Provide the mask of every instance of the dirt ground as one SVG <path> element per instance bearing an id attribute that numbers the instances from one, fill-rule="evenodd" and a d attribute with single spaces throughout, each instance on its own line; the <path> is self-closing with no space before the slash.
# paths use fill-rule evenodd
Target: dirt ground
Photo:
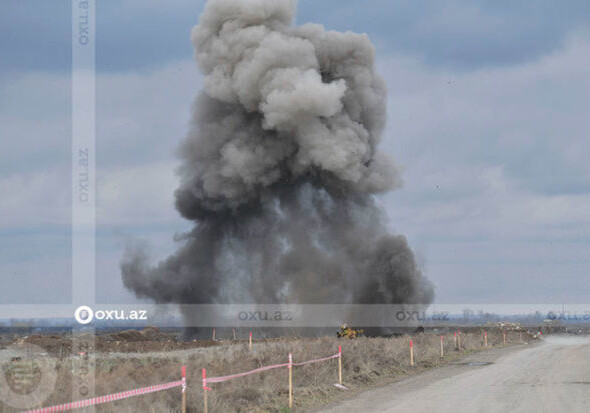
<path id="1" fill-rule="evenodd" d="M 153 327 L 149 327 L 142 330 L 128 330 L 107 334 L 96 334 L 92 338 L 81 335 L 79 339 L 84 341 L 93 342 L 95 346 L 91 350 L 103 353 L 116 352 L 161 352 L 184 349 L 216 346 L 221 344 L 221 341 L 203 340 L 179 341 L 176 333 L 163 332 Z M 33 334 L 20 337 L 5 337 L 3 341 L 5 347 L 13 343 L 30 343 L 41 347 L 52 356 L 66 356 L 72 352 L 72 337 L 71 333 L 45 335 L 41 334 Z"/>
<path id="2" fill-rule="evenodd" d="M 286 337 L 254 341 L 253 350 L 249 349 L 247 340 L 219 340 L 179 341 L 174 334 L 151 328 L 138 331 L 132 330 L 99 335 L 94 338 L 94 349 L 88 352 L 91 356 L 95 395 L 104 395 L 145 386 L 179 380 L 181 366 L 186 364 L 188 373 L 188 412 L 202 412 L 201 368 L 206 368 L 210 377 L 238 373 L 273 364 L 284 363 L 291 352 L 295 362 L 325 357 L 335 353 L 340 344 L 343 350 L 343 380 L 350 394 L 384 384 L 453 362 L 466 355 L 486 349 L 504 347 L 500 329 L 488 329 L 489 347 L 483 348 L 482 328 L 462 333 L 461 350 L 456 347 L 452 331 L 444 334 L 445 358 L 440 357 L 440 333 L 422 333 L 386 338 L 372 338 L 364 337 L 353 339 L 331 337 L 299 339 Z M 240 411 L 288 411 L 287 400 L 286 369 L 277 369 L 227 382 L 213 385 L 209 397 L 210 411 L 236 412 Z M 39 402 L 39 406 L 48 406 L 70 401 L 80 375 L 80 365 L 88 356 L 71 353 L 72 337 L 68 335 L 31 335 L 18 337 L 17 341 L 34 344 L 43 348 L 47 353 L 46 357 L 57 360 L 55 371 L 56 380 L 55 389 L 50 396 Z M 342 397 L 344 393 L 333 385 L 337 380 L 337 359 L 326 362 L 299 367 L 294 370 L 295 400 L 295 411 L 307 411 Z M 97 412 L 171 412 L 178 411 L 180 397 L 179 388 L 98 406 Z M 517 332 L 508 332 L 506 346 L 531 339 L 530 335 Z M 409 366 L 409 344 L 411 338 L 414 346 L 415 366 Z M 10 354 L 0 348 L 0 364 L 10 363 Z M 0 413 L 18 411 L 0 403 Z"/>
<path id="3" fill-rule="evenodd" d="M 424 373 L 419 376 L 406 378 L 394 384 L 358 394 L 348 400 L 335 403 L 321 411 L 326 413 L 353 412 L 455 412 L 460 411 L 477 412 L 590 412 L 590 395 L 588 391 L 590 364 L 590 337 L 571 336 L 550 336 L 538 343 L 499 348 L 470 355 L 458 362 Z"/>

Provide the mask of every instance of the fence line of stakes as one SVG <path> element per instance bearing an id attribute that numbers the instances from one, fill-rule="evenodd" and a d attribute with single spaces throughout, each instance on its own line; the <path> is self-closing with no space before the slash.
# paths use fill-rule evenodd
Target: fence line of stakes
<path id="1" fill-rule="evenodd" d="M 289 408 L 293 408 L 293 368 L 295 365 L 293 361 L 292 353 L 288 353 L 288 364 L 278 365 L 274 367 L 288 367 L 289 398 Z M 181 412 L 186 413 L 187 405 L 187 401 L 186 366 L 182 366 L 181 371 L 182 375 Z M 204 412 L 208 413 L 208 397 L 207 392 L 211 390 L 207 385 L 206 368 L 202 369 Z M 338 384 L 342 387 L 342 348 L 339 344 L 337 355 L 330 356 L 329 358 L 338 358 Z M 454 340 L 455 348 L 461 349 L 461 330 L 454 331 Z M 414 347 L 413 338 L 410 336 L 410 366 L 414 367 Z M 444 335 L 440 335 L 440 357 L 444 358 Z M 488 335 L 486 329 L 483 332 L 483 341 L 484 347 L 488 347 Z M 249 349 L 252 350 L 252 333 L 250 330 L 249 337 Z M 503 344 L 506 344 L 506 330 L 503 330 Z M 213 328 L 212 335 L 212 339 L 215 340 L 215 328 Z M 522 343 L 522 331 L 519 331 L 519 338 Z M 235 328 L 233 330 L 234 341 L 236 336 Z M 310 362 L 325 361 L 325 359 L 320 359 Z"/>
<path id="2" fill-rule="evenodd" d="M 288 353 L 288 363 L 275 366 L 270 366 L 270 368 L 284 367 L 288 367 L 289 397 L 289 408 L 293 408 L 293 368 L 296 364 L 293 363 L 292 353 Z M 187 401 L 186 366 L 181 366 L 182 380 L 182 387 L 181 412 L 186 413 Z M 338 347 L 338 354 L 323 359 L 313 360 L 311 362 L 325 361 L 330 358 L 338 358 L 338 384 L 342 387 L 342 348 L 340 344 Z M 208 413 L 208 400 L 207 391 L 211 390 L 207 385 L 206 369 L 204 367 L 202 371 L 204 409 L 205 413 Z M 455 348 L 461 349 L 461 330 L 454 331 L 454 340 Z M 410 336 L 410 366 L 414 367 L 414 345 L 413 340 Z M 440 356 L 444 358 L 444 335 L 440 335 Z M 483 341 L 484 347 L 488 347 L 488 335 L 486 330 L 483 331 Z M 249 349 L 252 350 L 252 333 L 250 330 L 249 337 Z M 503 344 L 506 344 L 506 330 L 503 330 Z M 522 343 L 522 331 L 519 331 L 519 339 Z M 215 341 L 215 328 L 213 328 L 212 337 Z M 236 336 L 235 328 L 233 330 L 234 341 Z M 302 365 L 302 363 L 297 363 L 297 365 Z M 303 362 L 304 365 L 309 362 Z"/>
<path id="3" fill-rule="evenodd" d="M 292 353 L 289 353 L 288 362 L 289 399 L 289 408 L 293 408 L 293 364 Z M 206 387 L 206 369 L 202 369 L 203 379 L 204 405 L 204 413 L 208 413 L 208 406 L 207 391 L 212 389 Z M 338 383 L 342 386 L 342 352 L 340 344 L 338 347 Z M 462 348 L 461 337 L 462 334 L 460 330 L 454 331 L 454 342 L 455 348 L 460 349 Z M 413 339 L 410 337 L 410 366 L 414 367 L 414 347 Z M 440 352 L 441 358 L 444 357 L 444 335 L 440 335 Z M 487 331 L 484 331 L 483 335 L 484 341 L 484 346 L 487 347 L 488 343 Z M 252 333 L 250 330 L 249 337 L 249 349 L 252 350 Z M 183 413 L 185 412 L 185 400 L 186 396 L 183 392 Z M 506 332 L 504 329 L 503 334 L 503 343 L 506 344 Z M 522 341 L 522 332 L 519 332 L 521 341 Z M 215 337 L 215 329 L 213 329 L 213 337 Z M 235 338 L 235 329 L 233 329 L 234 340 Z"/>

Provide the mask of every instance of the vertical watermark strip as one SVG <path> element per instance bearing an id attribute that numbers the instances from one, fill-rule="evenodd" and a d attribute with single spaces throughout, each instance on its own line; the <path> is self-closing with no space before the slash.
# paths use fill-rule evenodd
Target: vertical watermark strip
<path id="1" fill-rule="evenodd" d="M 92 306 L 95 302 L 95 237 L 96 215 L 96 183 L 95 144 L 96 124 L 95 120 L 96 92 L 95 59 L 95 0 L 72 0 L 72 186 L 72 301 L 75 306 L 88 305 Z M 94 396 L 95 378 L 94 367 L 95 331 L 91 328 L 81 326 L 73 329 L 72 335 L 73 401 Z"/>

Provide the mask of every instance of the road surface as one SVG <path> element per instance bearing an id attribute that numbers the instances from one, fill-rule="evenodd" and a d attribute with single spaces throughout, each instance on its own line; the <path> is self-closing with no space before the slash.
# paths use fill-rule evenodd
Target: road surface
<path id="1" fill-rule="evenodd" d="M 352 399 L 328 407 L 324 412 L 454 412 L 590 412 L 590 337 L 547 337 L 544 343 L 532 345 L 524 345 L 514 349 L 493 350 L 477 354 L 457 364 L 430 371 L 375 390 L 365 392 Z"/>

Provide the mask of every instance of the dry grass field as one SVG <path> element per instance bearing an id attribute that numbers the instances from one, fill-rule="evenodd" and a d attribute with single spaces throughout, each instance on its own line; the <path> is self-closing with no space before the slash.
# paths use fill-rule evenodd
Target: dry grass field
<path id="1" fill-rule="evenodd" d="M 341 390 L 333 385 L 338 382 L 338 359 L 293 368 L 294 411 L 306 411 L 371 387 L 389 383 L 409 374 L 413 374 L 454 361 L 470 352 L 484 350 L 481 328 L 462 332 L 462 349 L 455 348 L 452 333 L 444 336 L 445 358 L 440 358 L 440 334 L 425 333 L 387 338 L 374 338 L 362 337 L 355 339 L 329 337 L 269 340 L 255 342 L 251 352 L 246 342 L 227 341 L 215 346 L 159 352 L 133 353 L 98 353 L 95 360 L 95 395 L 103 395 L 180 379 L 180 366 L 187 365 L 188 412 L 200 412 L 203 408 L 201 368 L 206 368 L 208 377 L 221 376 L 242 372 L 268 365 L 286 363 L 290 351 L 295 362 L 325 357 L 337 353 L 338 345 L 342 346 L 343 383 L 349 390 Z M 208 396 L 209 412 L 265 412 L 288 411 L 288 369 L 280 368 L 222 383 L 212 384 Z M 180 412 L 180 388 L 132 398 L 98 406 L 96 412 Z M 71 401 L 76 376 L 72 372 L 73 360 L 64 357 L 57 365 L 57 383 L 55 392 L 42 405 L 47 406 Z M 502 345 L 502 332 L 498 329 L 489 329 L 488 334 L 489 347 Z M 519 343 L 520 337 L 518 332 L 508 332 L 507 345 Z M 413 339 L 415 366 L 409 367 L 409 339 Z M 5 406 L 0 408 L 0 412 L 14 411 Z M 522 340 L 531 340 L 530 336 L 525 333 Z"/>

